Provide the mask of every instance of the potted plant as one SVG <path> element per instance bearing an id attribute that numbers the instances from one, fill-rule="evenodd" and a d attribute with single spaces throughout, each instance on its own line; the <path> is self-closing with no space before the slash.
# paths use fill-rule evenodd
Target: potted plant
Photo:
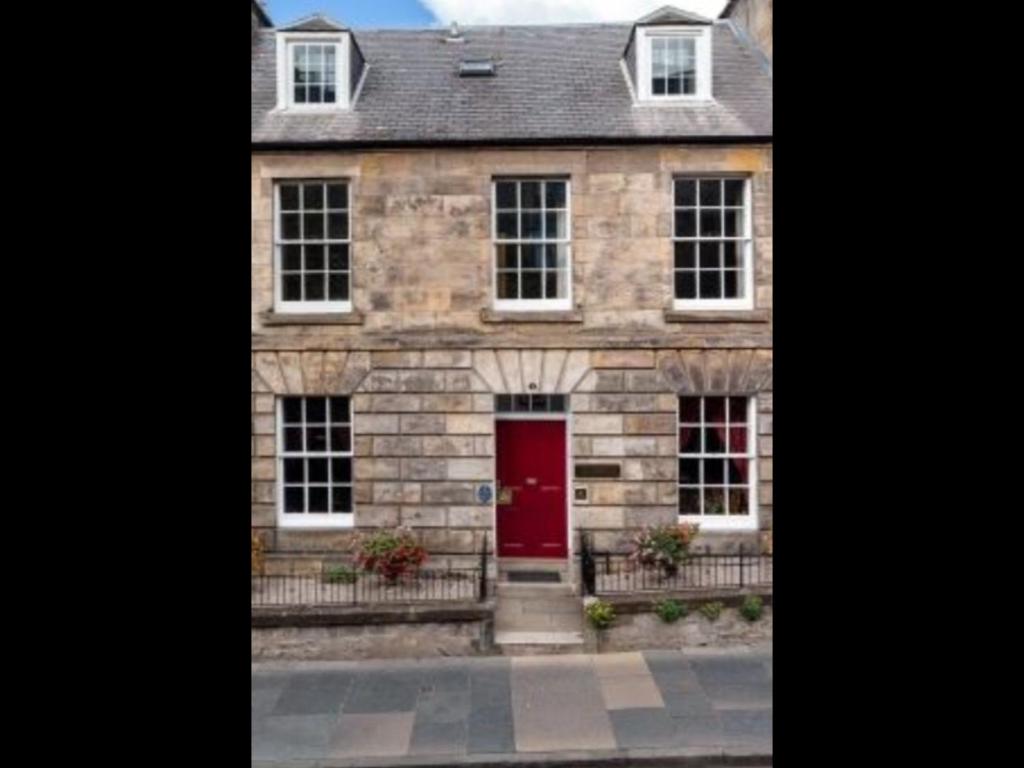
<path id="1" fill-rule="evenodd" d="M 383 577 L 387 584 L 395 584 L 406 575 L 416 572 L 421 564 L 427 560 L 427 551 L 417 543 L 412 533 L 408 528 L 401 527 L 393 530 L 380 530 L 360 537 L 356 542 L 358 564 L 364 571 L 376 573 Z"/>
<path id="2" fill-rule="evenodd" d="M 696 524 L 680 524 L 646 527 L 634 537 L 634 550 L 630 556 L 630 561 L 637 565 L 660 569 L 664 576 L 669 577 L 676 575 L 680 565 L 687 558 L 690 545 L 700 529 Z"/>

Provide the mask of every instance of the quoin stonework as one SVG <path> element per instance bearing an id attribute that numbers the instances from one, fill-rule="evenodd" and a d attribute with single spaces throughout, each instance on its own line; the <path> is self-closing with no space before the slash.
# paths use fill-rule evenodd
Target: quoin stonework
<path id="1" fill-rule="evenodd" d="M 770 549 L 772 525 L 772 83 L 764 52 L 730 19 L 708 20 L 676 8 L 663 8 L 638 21 L 613 24 L 364 32 L 320 16 L 274 28 L 261 8 L 253 13 L 252 86 L 252 524 L 268 545 L 268 568 L 320 565 L 347 552 L 354 533 L 384 527 L 409 526 L 438 562 L 476 562 L 484 542 L 501 557 L 571 559 L 585 530 L 599 550 L 623 550 L 640 527 L 686 520 L 701 524 L 698 544 L 718 551 Z"/>

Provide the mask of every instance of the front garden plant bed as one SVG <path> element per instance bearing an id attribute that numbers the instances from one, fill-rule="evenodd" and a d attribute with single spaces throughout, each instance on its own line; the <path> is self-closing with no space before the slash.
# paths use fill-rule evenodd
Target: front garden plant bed
<path id="1" fill-rule="evenodd" d="M 609 626 L 598 630 L 589 622 L 585 623 L 584 642 L 589 652 L 613 652 L 661 649 L 680 650 L 691 648 L 725 648 L 763 645 L 772 641 L 771 589 L 748 589 L 741 592 L 737 590 L 718 590 L 701 592 L 667 592 L 656 595 L 604 596 L 599 599 L 611 607 L 615 617 Z M 751 620 L 742 616 L 741 607 L 751 594 L 760 598 L 762 606 L 758 618 Z M 674 601 L 682 609 L 663 612 L 675 620 L 666 621 L 658 614 L 658 606 L 667 601 Z"/>

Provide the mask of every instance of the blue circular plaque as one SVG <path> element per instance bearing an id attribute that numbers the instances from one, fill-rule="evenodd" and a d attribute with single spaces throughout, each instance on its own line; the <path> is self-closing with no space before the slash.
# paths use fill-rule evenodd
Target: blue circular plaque
<path id="1" fill-rule="evenodd" d="M 485 484 L 477 487 L 477 498 L 480 503 L 489 503 L 492 499 L 493 495 L 490 485 Z"/>

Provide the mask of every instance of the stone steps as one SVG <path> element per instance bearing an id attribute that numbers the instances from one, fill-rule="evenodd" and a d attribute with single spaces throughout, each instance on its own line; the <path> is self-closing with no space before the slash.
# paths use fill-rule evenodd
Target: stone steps
<path id="1" fill-rule="evenodd" d="M 583 632 L 535 632 L 513 631 L 496 631 L 495 636 L 495 643 L 502 655 L 509 656 L 565 654 L 577 654 L 583 652 Z"/>
<path id="2" fill-rule="evenodd" d="M 569 566 L 565 561 L 539 560 L 499 561 L 499 580 L 496 586 L 495 642 L 503 655 L 529 655 L 579 653 L 583 650 L 583 626 L 582 603 L 569 579 Z M 508 574 L 517 570 L 558 572 L 561 582 L 508 582 Z"/>

